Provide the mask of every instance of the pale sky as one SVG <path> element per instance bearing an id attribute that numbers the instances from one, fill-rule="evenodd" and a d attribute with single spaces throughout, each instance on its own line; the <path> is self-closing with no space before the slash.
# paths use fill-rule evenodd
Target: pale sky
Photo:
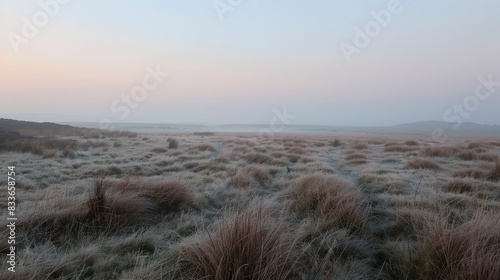
<path id="1" fill-rule="evenodd" d="M 266 124 L 274 117 L 274 109 L 296 115 L 291 124 L 348 125 L 391 125 L 415 121 L 457 119 L 485 124 L 500 124 L 500 0 L 458 1 L 391 0 L 363 1 L 234 0 L 206 1 L 41 0 L 30 1 L 0 0 L 0 117 L 20 117 L 36 121 L 90 121 L 180 123 L 225 124 L 229 123 Z M 147 67 L 161 71 L 158 85 L 149 72 Z M 478 77 L 490 78 L 495 86 L 481 86 Z M 347 58 L 341 47 L 347 45 L 357 50 Z M 453 106 L 466 102 L 461 115 Z M 474 96 L 478 86 L 482 99 Z M 360 45 L 363 35 L 370 41 Z"/>

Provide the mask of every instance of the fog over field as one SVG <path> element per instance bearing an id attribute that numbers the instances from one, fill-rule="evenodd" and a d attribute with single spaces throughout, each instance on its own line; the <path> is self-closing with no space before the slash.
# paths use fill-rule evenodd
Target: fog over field
<path id="1" fill-rule="evenodd" d="M 225 280 L 429 279 L 500 280 L 500 49 L 498 1 L 416 1 L 406 0 L 300 1 L 294 0 L 256 1 L 234 0 L 187 1 L 151 1 L 3 0 L 0 9 L 0 279 L 202 279 Z"/>

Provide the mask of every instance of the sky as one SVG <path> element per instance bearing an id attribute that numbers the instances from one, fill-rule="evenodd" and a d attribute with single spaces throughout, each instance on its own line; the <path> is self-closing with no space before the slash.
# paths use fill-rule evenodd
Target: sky
<path id="1" fill-rule="evenodd" d="M 0 116 L 37 121 L 88 121 L 105 123 L 124 122 L 223 124 L 268 124 L 279 115 L 286 116 L 286 124 L 342 125 L 388 125 L 431 120 L 456 122 L 461 121 L 500 125 L 500 16 L 500 0 L 461 1 L 387 0 L 365 1 L 231 0 L 177 1 L 85 0 L 0 0 Z"/>

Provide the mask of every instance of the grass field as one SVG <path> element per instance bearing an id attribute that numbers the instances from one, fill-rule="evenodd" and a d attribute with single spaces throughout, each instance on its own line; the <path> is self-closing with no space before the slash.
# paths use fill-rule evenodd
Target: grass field
<path id="1" fill-rule="evenodd" d="M 429 138 L 410 136 L 373 137 L 310 135 L 280 135 L 270 138 L 261 138 L 248 134 L 177 134 L 145 134 L 100 138 L 70 136 L 41 140 L 5 140 L 0 156 L 6 174 L 8 165 L 16 166 L 17 192 L 17 260 L 16 275 L 2 269 L 0 279 L 359 279 L 500 279 L 500 140 L 452 138 L 445 143 L 433 143 Z M 7 261 L 7 212 L 0 216 L 2 263 Z M 4 210 L 7 206 L 7 189 L 1 188 L 0 203 Z"/>

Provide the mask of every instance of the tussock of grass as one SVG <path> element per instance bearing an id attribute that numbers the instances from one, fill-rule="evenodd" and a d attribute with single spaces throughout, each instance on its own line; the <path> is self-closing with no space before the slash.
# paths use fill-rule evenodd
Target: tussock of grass
<path id="1" fill-rule="evenodd" d="M 317 141 L 313 143 L 313 146 L 316 147 L 322 147 L 326 146 L 326 143 L 321 141 Z"/>
<path id="2" fill-rule="evenodd" d="M 105 182 L 101 179 L 94 181 L 93 193 L 89 197 L 87 204 L 88 209 L 89 213 L 88 214 L 90 219 L 96 219 L 102 216 L 108 209 L 106 195 Z"/>
<path id="3" fill-rule="evenodd" d="M 116 140 L 113 142 L 113 146 L 114 148 L 118 148 L 122 147 L 122 143 Z"/>
<path id="4" fill-rule="evenodd" d="M 42 157 L 43 159 L 52 158 L 56 157 L 57 155 L 57 151 L 49 149 L 45 149 L 43 152 Z"/>
<path id="5" fill-rule="evenodd" d="M 364 150 L 369 148 L 368 145 L 361 143 L 360 143 L 353 145 L 352 148 L 358 150 Z"/>
<path id="6" fill-rule="evenodd" d="M 500 159 L 497 159 L 495 163 L 492 167 L 489 174 L 489 178 L 493 180 L 500 180 Z"/>
<path id="7" fill-rule="evenodd" d="M 179 146 L 179 141 L 174 138 L 168 138 L 167 140 L 168 144 L 168 148 L 171 149 L 177 149 Z"/>
<path id="8" fill-rule="evenodd" d="M 305 151 L 302 147 L 298 146 L 291 146 L 293 147 L 289 148 L 288 152 L 296 154 L 304 154 L 305 152 Z"/>
<path id="9" fill-rule="evenodd" d="M 168 213 L 178 211 L 181 207 L 194 205 L 194 198 L 184 185 L 176 182 L 123 181 L 112 181 L 101 179 L 96 179 L 89 191 L 88 199 L 82 204 L 76 203 L 70 208 L 63 209 L 56 213 L 39 213 L 23 222 L 23 228 L 32 233 L 35 239 L 42 236 L 51 239 L 63 234 L 74 235 L 83 232 L 90 234 L 103 232 L 108 233 L 126 226 L 148 221 L 152 217 L 151 215 L 159 212 Z M 58 203 L 69 203 L 59 200 Z"/>
<path id="10" fill-rule="evenodd" d="M 473 185 L 469 182 L 463 180 L 459 180 L 455 179 L 447 183 L 445 187 L 444 188 L 445 191 L 452 192 L 460 193 L 471 192 L 475 189 Z"/>
<path id="11" fill-rule="evenodd" d="M 357 153 L 354 153 L 347 155 L 345 159 L 348 161 L 355 160 L 362 160 L 366 159 L 366 156 L 362 154 Z"/>
<path id="12" fill-rule="evenodd" d="M 251 163 L 262 164 L 270 164 L 273 162 L 273 158 L 265 154 L 259 153 L 254 153 L 246 155 L 246 160 Z"/>
<path id="13" fill-rule="evenodd" d="M 500 219 L 497 213 L 479 213 L 470 220 L 460 225 L 456 226 L 437 224 L 432 227 L 426 237 L 423 245 L 420 251 L 420 264 L 425 279 L 468 279 L 472 280 L 493 279 L 500 279 Z"/>
<path id="14" fill-rule="evenodd" d="M 105 148 L 109 146 L 107 142 L 98 140 L 97 141 L 87 140 L 87 141 L 81 144 L 81 146 L 83 149 L 94 148 Z"/>
<path id="15" fill-rule="evenodd" d="M 239 172 L 229 180 L 229 184 L 230 184 L 236 187 L 245 188 L 250 187 L 253 181 L 251 177 L 246 174 Z"/>
<path id="16" fill-rule="evenodd" d="M 439 166 L 439 165 L 432 161 L 424 159 L 417 159 L 410 161 L 406 166 L 407 168 L 412 169 L 418 169 L 416 170 L 422 169 L 437 170 L 441 169 Z"/>
<path id="17" fill-rule="evenodd" d="M 498 156 L 495 154 L 489 154 L 485 153 L 483 154 L 479 154 L 478 157 L 479 160 L 494 162 L 498 159 Z"/>
<path id="18" fill-rule="evenodd" d="M 29 139 L 5 140 L 5 142 L 0 144 L 0 150 L 21 152 L 24 153 L 30 153 L 42 156 L 42 158 L 54 158 L 59 154 L 64 157 L 75 157 L 75 151 L 78 147 L 78 142 L 74 140 L 62 140 L 51 138 L 43 138 L 41 139 Z"/>
<path id="19" fill-rule="evenodd" d="M 471 142 L 473 143 L 469 143 L 468 146 L 469 149 L 474 149 L 482 147 L 484 145 L 480 145 L 482 144 L 475 142 Z"/>
<path id="20" fill-rule="evenodd" d="M 479 179 L 484 177 L 484 174 L 482 170 L 477 168 L 468 168 L 466 169 L 462 169 L 458 170 L 453 173 L 453 177 L 462 178 L 470 177 L 471 178 Z"/>
<path id="21" fill-rule="evenodd" d="M 168 150 L 165 148 L 161 147 L 158 147 L 151 149 L 151 152 L 158 153 L 166 153 Z"/>
<path id="22" fill-rule="evenodd" d="M 367 164 L 368 162 L 367 160 L 361 159 L 356 159 L 348 161 L 349 164 L 360 165 Z"/>
<path id="23" fill-rule="evenodd" d="M 342 143 L 339 139 L 334 139 L 330 144 L 331 146 L 335 147 L 339 147 L 343 144 Z"/>
<path id="24" fill-rule="evenodd" d="M 411 146 L 392 145 L 387 146 L 386 144 L 386 146 L 384 149 L 385 152 L 399 152 L 401 153 L 415 151 L 416 148 Z"/>
<path id="25" fill-rule="evenodd" d="M 247 165 L 246 167 L 240 168 L 236 174 L 229 180 L 229 184 L 238 187 L 246 188 L 255 184 L 256 182 L 262 186 L 271 180 L 270 171 L 265 168 L 261 167 L 257 165 Z"/>
<path id="26" fill-rule="evenodd" d="M 214 152 L 216 151 L 215 147 L 209 144 L 201 144 L 199 145 L 198 145 L 191 147 L 188 149 L 188 153 L 193 153 L 204 152 L 208 151 L 209 152 Z"/>
<path id="27" fill-rule="evenodd" d="M 348 182 L 331 175 L 313 174 L 301 178 L 293 192 L 295 197 L 294 208 L 300 213 L 310 214 L 317 218 L 323 219 L 329 221 L 330 225 L 334 227 L 343 227 L 355 232 L 361 232 L 365 223 L 365 216 L 361 206 L 361 198 L 358 191 Z"/>
<path id="28" fill-rule="evenodd" d="M 475 160 L 478 158 L 476 152 L 475 152 L 472 150 L 466 150 L 459 152 L 457 155 L 457 157 L 463 160 L 468 160 L 466 161 Z"/>
<path id="29" fill-rule="evenodd" d="M 419 144 L 419 142 L 415 140 L 408 140 L 404 143 L 408 146 L 418 146 Z"/>
<path id="30" fill-rule="evenodd" d="M 499 147 L 500 147 L 500 142 L 489 142 L 488 144 L 492 146 Z"/>
<path id="31" fill-rule="evenodd" d="M 174 249 L 174 261 L 180 265 L 175 279 L 187 278 L 192 279 L 213 279 L 217 280 L 238 279 L 264 280 L 273 279 L 287 279 L 293 266 L 289 257 L 293 245 L 292 240 L 279 220 L 273 219 L 268 211 L 259 206 L 226 218 L 210 228 L 207 232 L 198 235 L 184 241 Z"/>
<path id="32" fill-rule="evenodd" d="M 170 182 L 159 182 L 143 180 L 121 180 L 123 181 L 112 182 L 111 185 L 112 190 L 118 192 L 126 192 L 137 193 L 138 195 L 148 197 L 154 201 L 161 211 L 167 212 L 178 211 L 183 206 L 193 206 L 196 200 L 186 186 L 179 182 L 174 181 Z"/>
<path id="33" fill-rule="evenodd" d="M 423 154 L 427 156 L 434 157 L 442 157 L 446 158 L 450 157 L 453 153 L 453 150 L 449 147 L 427 147 L 423 150 Z"/>

